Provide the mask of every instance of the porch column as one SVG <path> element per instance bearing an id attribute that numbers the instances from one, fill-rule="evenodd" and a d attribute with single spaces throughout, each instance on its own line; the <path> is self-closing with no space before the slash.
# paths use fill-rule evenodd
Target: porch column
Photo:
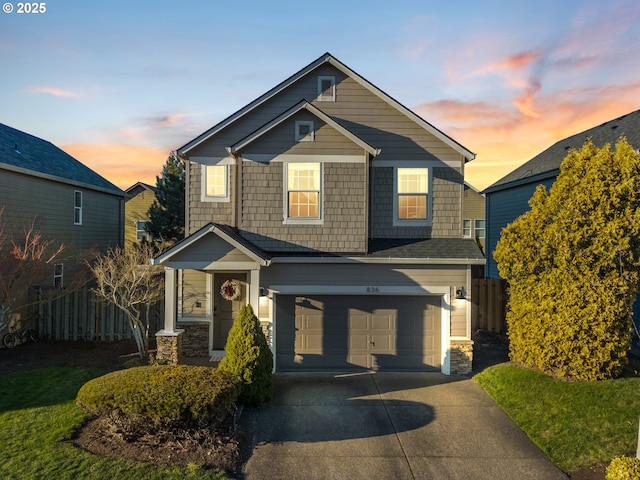
<path id="1" fill-rule="evenodd" d="M 164 331 L 166 333 L 175 333 L 177 318 L 178 274 L 178 270 L 171 268 L 165 268 L 165 306 Z"/>
<path id="2" fill-rule="evenodd" d="M 249 303 L 257 317 L 259 310 L 259 299 L 260 297 L 259 292 L 260 288 L 259 277 L 260 269 L 251 269 L 249 277 Z"/>

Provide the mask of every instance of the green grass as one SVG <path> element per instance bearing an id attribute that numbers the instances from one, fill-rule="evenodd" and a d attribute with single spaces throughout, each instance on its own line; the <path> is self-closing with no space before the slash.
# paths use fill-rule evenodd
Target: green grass
<path id="1" fill-rule="evenodd" d="M 75 404 L 75 398 L 78 390 L 85 382 L 100 375 L 100 372 L 88 370 L 52 368 L 29 371 L 0 377 L 0 478 L 23 479 L 125 479 L 137 478 L 152 479 L 226 479 L 225 474 L 192 466 L 168 466 L 118 459 L 102 458 L 76 448 L 68 440 L 72 434 L 87 418 L 87 414 Z"/>
<path id="2" fill-rule="evenodd" d="M 614 380 L 595 382 L 571 382 L 554 379 L 543 374 L 512 365 L 499 365 L 490 368 L 477 375 L 475 380 L 549 457 L 557 466 L 567 472 L 601 463 L 608 463 L 615 457 L 635 453 L 638 439 L 638 422 L 640 414 L 640 378 L 622 378 Z"/>

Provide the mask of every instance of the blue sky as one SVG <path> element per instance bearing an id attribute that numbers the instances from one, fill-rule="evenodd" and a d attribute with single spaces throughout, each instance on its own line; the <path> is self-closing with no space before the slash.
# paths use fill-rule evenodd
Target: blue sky
<path id="1" fill-rule="evenodd" d="M 482 189 L 560 139 L 640 108 L 640 3 L 633 0 L 591 1 L 552 0 L 524 1 L 325 1 L 314 4 L 289 1 L 107 1 L 48 0 L 45 13 L 18 14 L 16 1 L 13 13 L 0 13 L 0 122 L 51 141 L 124 189 L 137 181 L 154 183 L 169 153 L 246 104 L 327 51 L 393 97 L 478 154 L 467 170 L 467 179 Z"/>

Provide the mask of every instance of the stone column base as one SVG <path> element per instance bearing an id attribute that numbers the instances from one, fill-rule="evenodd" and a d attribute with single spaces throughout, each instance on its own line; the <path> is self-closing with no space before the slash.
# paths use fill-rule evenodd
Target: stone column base
<path id="1" fill-rule="evenodd" d="M 473 349 L 474 342 L 470 340 L 450 340 L 450 374 L 469 375 L 472 371 Z"/>
<path id="2" fill-rule="evenodd" d="M 170 332 L 161 329 L 156 335 L 157 350 L 156 357 L 156 362 L 160 364 L 169 364 L 176 365 L 180 363 L 182 356 L 182 342 L 184 330 L 177 330 Z"/>

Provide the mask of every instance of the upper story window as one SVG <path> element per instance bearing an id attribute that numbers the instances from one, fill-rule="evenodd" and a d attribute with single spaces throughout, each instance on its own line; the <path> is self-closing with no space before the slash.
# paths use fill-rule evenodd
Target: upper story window
<path id="1" fill-rule="evenodd" d="M 463 237 L 466 238 L 471 238 L 471 220 L 469 219 L 463 219 Z"/>
<path id="2" fill-rule="evenodd" d="M 335 76 L 318 76 L 318 95 L 317 99 L 320 101 L 335 101 L 336 97 L 336 93 Z"/>
<path id="3" fill-rule="evenodd" d="M 213 202 L 227 202 L 230 200 L 229 191 L 229 170 L 228 165 L 203 165 L 202 170 L 202 201 Z"/>
<path id="4" fill-rule="evenodd" d="M 483 219 L 476 219 L 474 222 L 474 238 L 479 239 L 484 239 L 485 237 L 485 220 Z"/>
<path id="5" fill-rule="evenodd" d="M 83 217 L 82 213 L 83 205 L 82 192 L 75 189 L 74 194 L 74 225 L 82 225 Z"/>
<path id="6" fill-rule="evenodd" d="M 137 220 L 136 223 L 136 240 L 139 241 L 146 241 L 150 240 L 150 235 L 146 230 L 146 225 L 150 222 L 141 220 Z"/>
<path id="7" fill-rule="evenodd" d="M 322 195 L 322 167 L 321 163 L 285 163 L 285 183 L 286 187 L 285 210 L 285 223 L 321 223 L 322 219 L 322 207 L 321 203 Z"/>
<path id="8" fill-rule="evenodd" d="M 314 125 L 314 121 L 295 121 L 295 140 L 299 142 L 307 141 L 312 142 L 315 140 Z"/>
<path id="9" fill-rule="evenodd" d="M 396 168 L 395 171 L 395 223 L 399 225 L 413 225 L 420 226 L 427 225 L 430 220 L 429 177 L 429 168 Z"/>

